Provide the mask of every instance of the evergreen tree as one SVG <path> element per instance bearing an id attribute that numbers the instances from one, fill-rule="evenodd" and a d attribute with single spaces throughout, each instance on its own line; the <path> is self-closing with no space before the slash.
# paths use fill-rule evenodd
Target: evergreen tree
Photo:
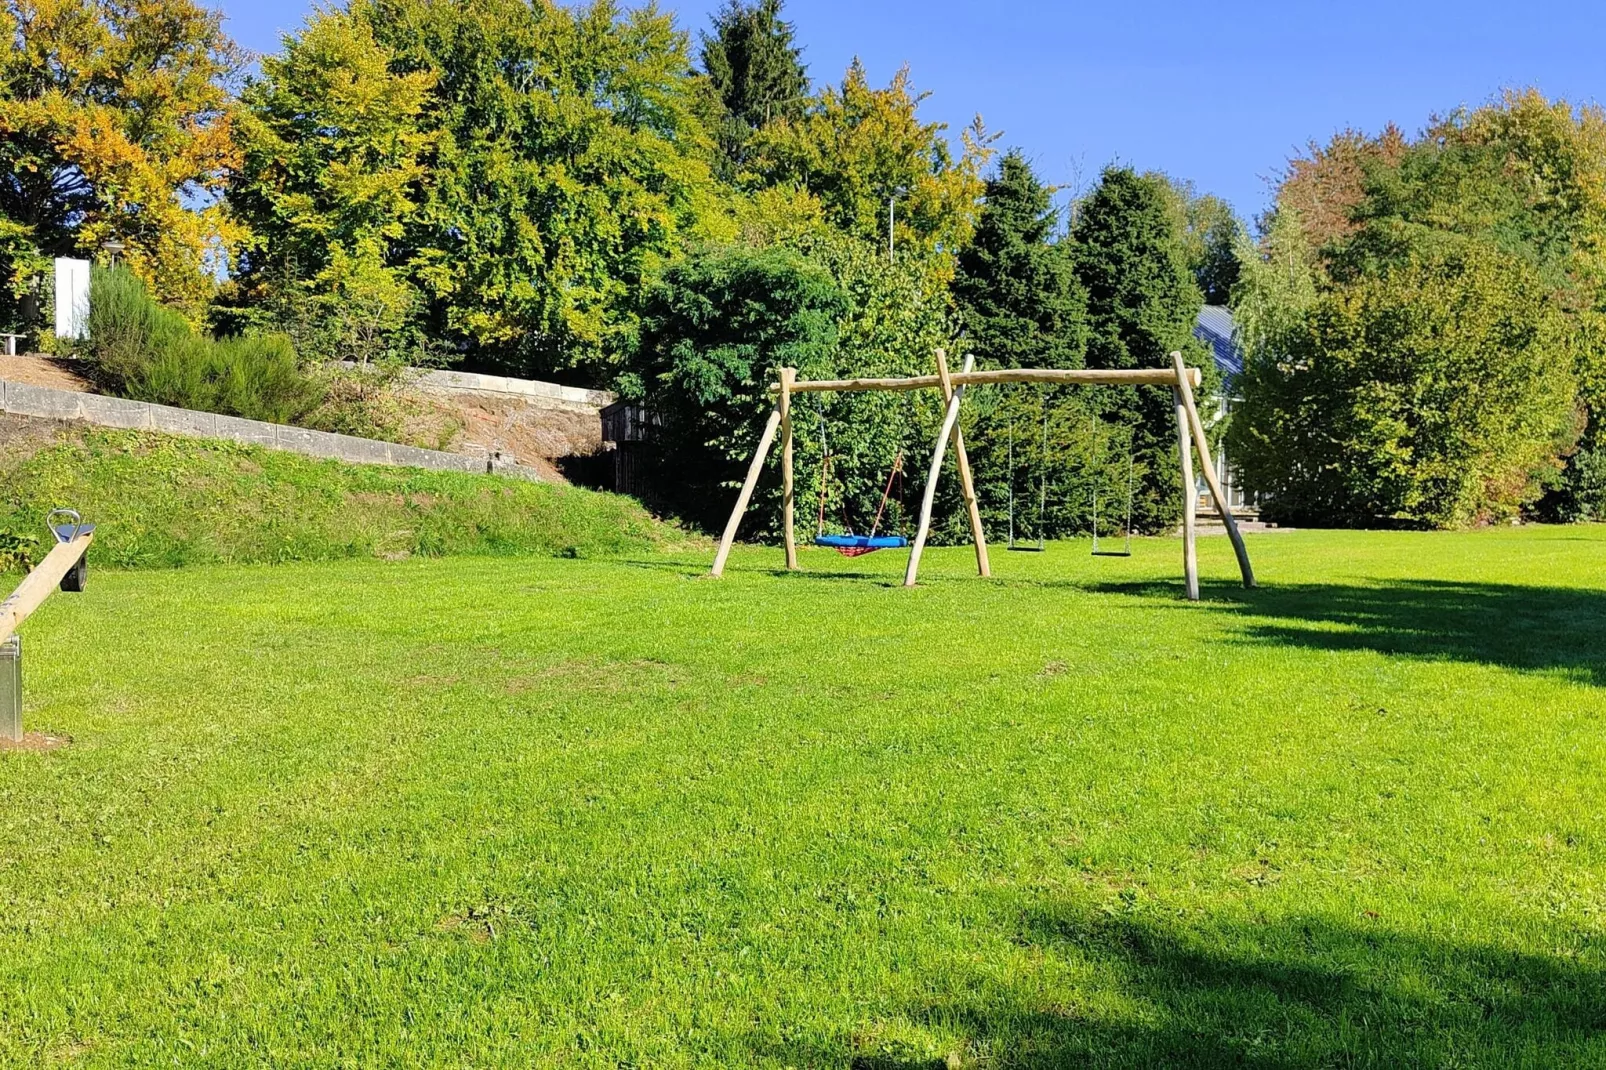
<path id="1" fill-rule="evenodd" d="M 958 257 L 953 292 L 967 332 L 967 348 L 987 363 L 1007 367 L 1081 367 L 1086 348 L 1086 297 L 1065 250 L 1051 243 L 1057 220 L 1049 189 L 1038 181 L 1026 159 L 1016 150 L 1003 157 L 997 175 L 987 183 L 984 201 L 972 243 Z"/>
<path id="2" fill-rule="evenodd" d="M 713 18 L 714 32 L 701 34 L 701 57 L 703 69 L 724 105 L 726 116 L 720 132 L 721 147 L 732 174 L 739 164 L 751 133 L 783 115 L 799 113 L 809 84 L 800 49 L 794 46 L 794 25 L 781 19 L 782 0 L 761 0 L 749 5 L 737 0 L 729 0 Z"/>
<path id="3" fill-rule="evenodd" d="M 1164 179 L 1113 166 L 1104 172 L 1100 184 L 1081 209 L 1072 237 L 1076 272 L 1087 293 L 1089 332 L 1086 365 L 1093 368 L 1124 369 L 1167 366 L 1169 352 L 1181 350 L 1187 363 L 1205 369 L 1207 393 L 1215 384 L 1213 361 L 1192 333 L 1202 301 L 1169 205 Z M 1101 412 L 1117 441 L 1129 432 L 1140 479 L 1134 500 L 1134 526 L 1157 532 L 1175 523 L 1180 514 L 1182 486 L 1178 470 L 1175 417 L 1169 392 L 1154 388 L 1123 388 L 1099 391 Z"/>
<path id="4" fill-rule="evenodd" d="M 1239 242 L 1245 231 L 1227 203 L 1214 196 L 1208 195 L 1196 199 L 1189 204 L 1186 250 L 1191 270 L 1206 304 L 1222 306 L 1229 304 L 1241 273 L 1241 267 L 1237 254 Z"/>

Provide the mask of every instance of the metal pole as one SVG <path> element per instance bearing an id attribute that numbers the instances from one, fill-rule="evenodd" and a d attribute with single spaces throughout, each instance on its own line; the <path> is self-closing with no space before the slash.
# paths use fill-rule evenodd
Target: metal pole
<path id="1" fill-rule="evenodd" d="M 21 636 L 13 635 L 0 643 L 0 738 L 20 743 L 23 734 L 22 721 Z"/>
<path id="2" fill-rule="evenodd" d="M 889 262 L 895 262 L 894 236 L 895 236 L 894 226 L 895 218 L 895 194 L 889 197 L 889 223 L 888 236 Z"/>

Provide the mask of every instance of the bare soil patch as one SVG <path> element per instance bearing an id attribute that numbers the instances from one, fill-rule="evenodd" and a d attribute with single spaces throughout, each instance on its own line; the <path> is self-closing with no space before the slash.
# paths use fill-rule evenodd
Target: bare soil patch
<path id="1" fill-rule="evenodd" d="M 0 753 L 13 752 L 43 753 L 58 750 L 69 746 L 72 742 L 70 737 L 53 735 L 36 731 L 25 733 L 19 742 L 0 737 Z"/>
<path id="2" fill-rule="evenodd" d="M 0 454 L 9 457 L 25 457 L 59 440 L 68 426 L 56 421 L 0 413 Z"/>
<path id="3" fill-rule="evenodd" d="M 462 437 L 457 452 L 500 452 L 538 470 L 544 480 L 567 482 L 552 461 L 561 457 L 593 455 L 602 449 L 600 420 L 593 409 L 555 405 L 532 405 L 521 399 L 467 393 L 433 397 L 437 404 L 447 405 L 462 424 Z"/>
<path id="4" fill-rule="evenodd" d="M 0 379 L 28 385 L 85 392 L 94 392 L 93 384 L 81 371 L 81 364 L 77 361 L 42 355 L 0 355 Z"/>

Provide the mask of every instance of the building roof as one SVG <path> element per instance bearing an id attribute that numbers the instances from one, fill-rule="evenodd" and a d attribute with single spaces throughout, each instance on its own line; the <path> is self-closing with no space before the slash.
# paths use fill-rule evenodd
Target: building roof
<path id="1" fill-rule="evenodd" d="M 1234 322 L 1230 310 L 1223 306 L 1207 306 L 1201 308 L 1193 333 L 1211 349 L 1217 367 L 1228 385 L 1243 371 L 1243 357 L 1234 337 Z"/>

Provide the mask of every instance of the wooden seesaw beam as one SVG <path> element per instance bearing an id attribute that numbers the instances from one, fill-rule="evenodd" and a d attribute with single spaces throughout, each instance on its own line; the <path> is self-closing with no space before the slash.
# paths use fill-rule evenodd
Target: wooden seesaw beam
<path id="1" fill-rule="evenodd" d="M 71 539 L 59 542 L 25 578 L 12 594 L 0 603 L 0 738 L 14 743 L 22 741 L 21 639 L 15 634 L 19 627 L 81 563 L 93 537 L 92 530 L 75 530 Z M 80 589 L 81 577 L 71 589 Z"/>
<path id="2" fill-rule="evenodd" d="M 4 642 L 12 636 L 31 613 L 38 609 L 85 554 L 94 537 L 92 532 L 83 532 L 68 542 L 58 543 L 26 577 L 10 596 L 0 603 L 0 642 Z"/>

